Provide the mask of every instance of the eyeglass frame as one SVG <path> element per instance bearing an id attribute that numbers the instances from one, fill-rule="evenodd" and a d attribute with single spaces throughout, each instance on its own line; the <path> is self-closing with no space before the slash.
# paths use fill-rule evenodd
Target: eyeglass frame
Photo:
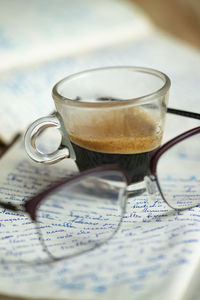
<path id="1" fill-rule="evenodd" d="M 126 171 L 120 167 L 116 165 L 105 165 L 99 167 L 93 168 L 74 175 L 70 178 L 66 178 L 39 193 L 27 200 L 25 202 L 23 205 L 14 205 L 10 203 L 5 203 L 0 200 L 0 207 L 15 212 L 27 213 L 29 216 L 32 222 L 37 223 L 36 211 L 39 204 L 45 197 L 63 185 L 69 184 L 76 181 L 81 179 L 88 175 L 90 175 L 101 172 L 110 171 L 119 171 L 124 177 L 127 188 L 130 183 L 130 179 Z M 178 143 L 196 134 L 200 133 L 200 125 L 183 133 L 175 137 L 164 144 L 153 154 L 150 160 L 148 169 L 147 174 L 144 179 L 146 183 L 146 189 L 149 194 L 154 194 L 157 187 L 160 194 L 162 198 L 167 205 L 175 210 L 180 211 L 186 208 L 173 208 L 168 202 L 162 192 L 159 181 L 157 175 L 157 165 L 160 158 L 165 152 Z M 200 119 L 200 114 L 192 112 L 168 108 L 167 112 L 174 114 L 192 118 L 195 119 Z M 49 254 L 49 252 L 47 248 L 43 242 L 42 243 Z M 62 260 L 68 257 L 62 257 Z M 125 213 L 125 208 L 123 213 Z M 85 252 L 89 250 L 83 251 Z M 118 230 L 119 226 L 116 231 Z"/>

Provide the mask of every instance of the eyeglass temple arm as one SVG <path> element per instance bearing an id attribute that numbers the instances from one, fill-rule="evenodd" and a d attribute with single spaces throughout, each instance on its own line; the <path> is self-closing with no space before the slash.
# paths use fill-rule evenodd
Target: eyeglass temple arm
<path id="1" fill-rule="evenodd" d="M 181 110 L 170 108 L 169 109 L 168 107 L 167 112 L 170 113 L 183 116 L 196 119 L 200 119 L 200 114 L 192 112 Z"/>
<path id="2" fill-rule="evenodd" d="M 24 209 L 23 206 L 19 206 L 8 203 L 0 202 L 0 207 L 5 208 L 3 209 L 8 209 L 8 210 L 20 213 L 24 214 L 22 213 L 24 213 Z"/>

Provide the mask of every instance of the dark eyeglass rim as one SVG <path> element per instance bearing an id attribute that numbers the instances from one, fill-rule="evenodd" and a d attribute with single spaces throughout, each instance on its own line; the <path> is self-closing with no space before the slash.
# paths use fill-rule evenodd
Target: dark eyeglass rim
<path id="1" fill-rule="evenodd" d="M 188 209 L 189 207 L 178 208 L 171 205 L 168 201 L 163 193 L 163 191 L 160 184 L 159 179 L 157 175 L 157 168 L 159 160 L 165 152 L 171 148 L 175 145 L 184 140 L 190 137 L 200 133 L 200 126 L 199 126 L 181 134 L 164 144 L 162 147 L 157 150 L 151 158 L 150 162 L 149 171 L 153 181 L 155 181 L 158 189 L 162 198 L 167 204 L 168 206 L 177 211 Z M 194 205 L 189 208 L 196 206 L 197 205 Z"/>
<path id="2" fill-rule="evenodd" d="M 73 177 L 67 178 L 65 179 L 52 186 L 46 190 L 45 190 L 33 197 L 27 200 L 24 205 L 25 210 L 30 216 L 33 221 L 36 221 L 36 213 L 38 204 L 42 201 L 44 197 L 45 197 L 63 185 L 74 183 L 74 182 L 82 180 L 85 176 L 98 174 L 101 173 L 105 174 L 105 172 L 117 172 L 121 174 L 119 175 L 123 175 L 125 182 L 127 186 L 130 184 L 130 180 L 128 175 L 126 171 L 119 167 L 115 165 L 105 165 L 107 166 L 102 166 L 87 170 L 72 176 Z"/>
<path id="3" fill-rule="evenodd" d="M 182 141 L 190 137 L 199 133 L 200 133 L 200 126 L 198 126 L 179 135 L 167 142 L 156 151 L 152 156 L 150 162 L 150 174 L 156 176 L 157 170 L 157 164 L 159 160 L 159 159 L 162 155 L 164 153 L 172 147 Z"/>
<path id="4" fill-rule="evenodd" d="M 175 145 L 184 140 L 190 137 L 199 133 L 200 133 L 200 127 L 198 126 L 179 135 L 165 143 L 164 145 L 157 150 L 151 158 L 149 166 L 149 171 L 150 175 L 152 175 L 154 181 L 155 181 L 159 191 L 162 198 L 167 204 L 170 207 L 178 211 L 186 209 L 184 208 L 176 208 L 172 206 L 171 205 L 165 197 L 162 191 L 157 175 L 157 167 L 160 157 L 168 150 Z M 168 108 L 167 111 L 169 113 L 182 116 L 200 120 L 200 114 L 192 112 L 181 110 L 170 108 Z"/>

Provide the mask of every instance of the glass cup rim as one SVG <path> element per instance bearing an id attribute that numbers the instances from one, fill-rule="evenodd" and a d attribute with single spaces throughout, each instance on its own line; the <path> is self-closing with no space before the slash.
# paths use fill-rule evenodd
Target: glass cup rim
<path id="1" fill-rule="evenodd" d="M 166 74 L 162 72 L 152 68 L 133 66 L 111 66 L 107 67 L 102 67 L 89 69 L 66 76 L 55 84 L 52 90 L 52 96 L 55 101 L 64 104 L 71 106 L 88 107 L 109 107 L 127 105 L 132 105 L 145 104 L 151 102 L 157 98 L 161 97 L 167 94 L 171 85 L 171 82 L 169 78 Z M 98 102 L 80 101 L 68 98 L 61 95 L 58 91 L 59 86 L 65 82 L 84 75 L 101 71 L 105 70 L 131 70 L 135 72 L 143 73 L 155 76 L 162 80 L 163 80 L 163 86 L 153 92 L 139 97 L 135 97 L 130 99 L 124 99 L 122 100 L 118 99 L 110 101 L 108 100 L 99 100 Z"/>

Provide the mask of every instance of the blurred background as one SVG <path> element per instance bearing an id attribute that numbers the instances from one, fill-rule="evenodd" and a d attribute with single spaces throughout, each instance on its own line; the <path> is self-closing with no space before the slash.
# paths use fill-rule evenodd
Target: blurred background
<path id="1" fill-rule="evenodd" d="M 185 41 L 196 47 L 200 48 L 200 1 L 198 0 L 144 0 L 132 0 L 133 3 L 138 5 L 151 19 L 156 26 Z"/>

